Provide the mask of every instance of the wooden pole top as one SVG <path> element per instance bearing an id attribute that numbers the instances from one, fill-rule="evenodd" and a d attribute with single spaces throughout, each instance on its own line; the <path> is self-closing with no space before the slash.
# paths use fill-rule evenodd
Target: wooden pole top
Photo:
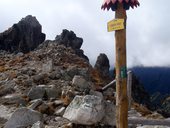
<path id="1" fill-rule="evenodd" d="M 119 3 L 123 4 L 123 8 L 126 10 L 128 10 L 130 7 L 134 9 L 134 7 L 137 7 L 141 4 L 137 1 L 139 0 L 104 0 L 103 4 L 102 5 L 101 9 L 105 10 L 105 9 L 109 10 L 111 8 L 112 11 L 116 11 L 118 7 L 118 3 Z"/>

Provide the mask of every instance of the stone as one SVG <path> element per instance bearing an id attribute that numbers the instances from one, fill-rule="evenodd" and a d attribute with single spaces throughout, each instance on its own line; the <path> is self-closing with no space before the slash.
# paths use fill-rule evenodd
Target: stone
<path id="1" fill-rule="evenodd" d="M 103 124 L 112 126 L 116 126 L 116 106 L 111 102 L 107 102 L 106 100 L 105 105 L 105 113 L 104 117 L 101 122 Z"/>
<path id="2" fill-rule="evenodd" d="M 2 33 L 0 33 L 0 50 L 5 50 L 11 52 L 21 52 L 26 53 L 34 49 L 45 40 L 45 35 L 46 34 L 42 33 L 42 27 L 37 20 L 36 17 L 34 17 L 30 15 L 28 15 L 16 24 L 15 24 L 10 28 L 4 32 Z"/>
<path id="3" fill-rule="evenodd" d="M 138 118 L 142 116 L 142 115 L 133 108 L 131 108 L 129 112 L 128 110 L 128 116 L 131 117 L 138 117 Z"/>
<path id="4" fill-rule="evenodd" d="M 40 121 L 39 121 L 35 123 L 34 123 L 31 128 L 45 128 L 44 124 Z"/>
<path id="5" fill-rule="evenodd" d="M 94 67 L 97 71 L 98 70 L 103 77 L 109 77 L 109 70 L 110 66 L 108 56 L 107 58 L 106 54 L 102 53 L 97 57 L 97 60 Z"/>
<path id="6" fill-rule="evenodd" d="M 9 108 L 3 105 L 0 105 L 0 118 L 3 118 L 7 120 L 10 119 L 10 118 L 12 114 L 15 109 L 13 108 Z"/>
<path id="7" fill-rule="evenodd" d="M 92 90 L 90 90 L 89 94 L 92 95 L 100 97 L 102 100 L 103 98 L 103 94 L 100 92 Z"/>
<path id="8" fill-rule="evenodd" d="M 87 125 L 92 125 L 97 123 L 101 121 L 101 120 L 104 116 L 105 111 L 104 110 L 104 105 L 102 99 L 99 97 L 91 95 L 88 95 L 84 96 L 76 96 L 66 109 L 64 114 L 63 117 L 69 120 L 74 123 L 78 124 Z"/>
<path id="9" fill-rule="evenodd" d="M 72 87 L 68 86 L 64 86 L 62 89 L 61 100 L 62 100 L 64 105 L 66 106 L 70 104 L 70 103 L 73 99 L 75 97 L 75 93 Z"/>
<path id="10" fill-rule="evenodd" d="M 42 69 L 44 73 L 47 73 L 52 72 L 54 66 L 53 65 L 53 60 L 51 60 L 47 61 L 44 65 L 43 63 Z"/>
<path id="11" fill-rule="evenodd" d="M 34 110 L 40 105 L 44 102 L 40 99 L 35 100 L 31 101 L 32 102 L 34 103 L 30 105 L 32 106 L 28 107 Z"/>
<path id="12" fill-rule="evenodd" d="M 56 106 L 62 105 L 63 103 L 63 101 L 61 100 L 55 100 L 54 102 Z"/>
<path id="13" fill-rule="evenodd" d="M 40 73 L 40 74 L 35 75 L 31 78 L 33 79 L 34 83 L 39 84 L 44 84 L 48 83 L 49 78 L 48 80 L 48 74 L 44 73 Z"/>
<path id="14" fill-rule="evenodd" d="M 14 81 L 11 81 L 7 79 L 9 78 L 5 79 L 8 81 L 1 81 L 0 86 L 1 84 L 0 89 L 0 97 L 5 95 L 14 93 L 15 91 L 14 86 L 16 85 Z"/>
<path id="15" fill-rule="evenodd" d="M 43 114 L 49 114 L 49 108 L 48 104 L 44 103 L 42 103 L 42 104 L 38 106 L 38 111 Z"/>
<path id="16" fill-rule="evenodd" d="M 58 87 L 54 85 L 38 85 L 40 86 L 32 87 L 28 93 L 28 97 L 32 100 L 38 99 L 42 99 L 44 98 L 48 99 L 53 98 L 51 99 L 59 98 L 61 96 L 61 92 L 62 92 L 61 88 Z"/>
<path id="17" fill-rule="evenodd" d="M 62 93 L 61 88 L 57 87 L 59 88 L 55 87 L 55 85 L 51 85 L 45 88 L 46 93 L 44 94 L 46 94 L 46 98 L 50 99 L 51 98 L 59 98 L 61 95 L 61 91 Z"/>
<path id="18" fill-rule="evenodd" d="M 58 70 L 54 69 L 56 70 L 49 73 L 49 78 L 53 80 L 60 79 L 62 75 L 60 69 L 56 69 Z"/>
<path id="19" fill-rule="evenodd" d="M 64 107 L 62 107 L 56 111 L 55 112 L 54 114 L 58 116 L 63 116 L 64 113 L 66 108 Z"/>
<path id="20" fill-rule="evenodd" d="M 75 75 L 72 81 L 72 85 L 75 86 L 76 90 L 82 91 L 82 92 L 87 90 L 91 90 L 89 89 L 91 88 L 89 82 L 85 80 L 82 76 Z"/>
<path id="21" fill-rule="evenodd" d="M 35 123 L 38 121 L 41 121 L 42 119 L 42 114 L 33 110 L 26 108 L 20 108 L 18 109 L 13 113 L 11 117 L 7 122 L 8 123 L 6 123 L 4 128 L 17 128 L 23 126 L 21 127 L 26 127 Z"/>
<path id="22" fill-rule="evenodd" d="M 27 98 L 22 96 L 23 95 L 17 94 L 14 93 L 14 94 L 7 95 L 3 97 L 4 100 L 6 104 L 12 104 L 10 105 L 15 104 L 21 106 L 26 106 L 28 103 L 28 99 Z"/>
<path id="23" fill-rule="evenodd" d="M 42 99 L 44 97 L 45 93 L 45 88 L 38 86 L 36 87 L 31 88 L 31 89 L 28 93 L 28 97 L 32 100 L 38 99 Z"/>

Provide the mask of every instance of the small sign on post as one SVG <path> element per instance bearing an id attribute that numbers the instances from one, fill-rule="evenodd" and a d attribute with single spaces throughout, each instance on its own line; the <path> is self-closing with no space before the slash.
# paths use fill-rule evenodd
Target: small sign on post
<path id="1" fill-rule="evenodd" d="M 108 32 L 117 31 L 115 30 L 120 30 L 124 29 L 124 19 L 116 19 L 109 21 L 107 25 L 108 31 Z"/>

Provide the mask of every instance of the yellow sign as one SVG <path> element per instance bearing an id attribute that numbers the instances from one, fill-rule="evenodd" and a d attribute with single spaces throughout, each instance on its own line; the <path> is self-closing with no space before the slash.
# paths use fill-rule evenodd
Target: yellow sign
<path id="1" fill-rule="evenodd" d="M 115 19 L 110 21 L 109 21 L 107 25 L 108 31 L 109 32 L 117 30 L 120 30 L 124 29 L 124 19 Z"/>

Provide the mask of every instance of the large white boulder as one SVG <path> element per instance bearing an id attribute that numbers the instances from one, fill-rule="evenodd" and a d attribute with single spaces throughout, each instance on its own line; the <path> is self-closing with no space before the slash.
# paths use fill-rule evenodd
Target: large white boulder
<path id="1" fill-rule="evenodd" d="M 104 110 L 104 106 L 103 99 L 100 97 L 92 95 L 88 95 L 84 96 L 76 96 L 67 108 L 63 116 L 65 118 L 69 120 L 74 123 L 79 124 L 86 125 L 90 125 L 95 124 L 101 121 L 101 120 L 104 116 L 105 111 Z"/>

